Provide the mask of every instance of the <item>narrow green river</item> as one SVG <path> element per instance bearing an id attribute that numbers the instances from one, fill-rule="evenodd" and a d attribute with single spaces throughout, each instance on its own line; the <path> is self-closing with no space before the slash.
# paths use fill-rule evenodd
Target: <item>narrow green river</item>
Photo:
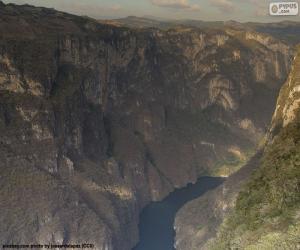
<path id="1" fill-rule="evenodd" d="M 202 177 L 194 184 L 190 184 L 186 187 L 176 190 L 161 202 L 154 202 L 145 207 L 140 216 L 140 223 L 139 227 L 140 235 L 140 243 L 132 250 L 174 250 L 174 244 L 175 232 L 173 227 L 176 214 L 179 209 L 188 202 L 199 197 L 211 189 L 215 188 L 223 182 L 225 178 Z"/>

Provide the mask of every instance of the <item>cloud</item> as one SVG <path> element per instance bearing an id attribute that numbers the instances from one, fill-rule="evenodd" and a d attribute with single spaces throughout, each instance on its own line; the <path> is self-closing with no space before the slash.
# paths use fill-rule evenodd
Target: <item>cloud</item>
<path id="1" fill-rule="evenodd" d="M 254 12 L 255 16 L 258 17 L 264 17 L 268 16 L 269 13 L 266 9 L 256 8 Z"/>
<path id="2" fill-rule="evenodd" d="M 35 0 L 2 0 L 6 3 L 24 4 L 25 2 L 31 5 L 38 6 L 42 6 L 50 8 L 54 8 L 58 10 L 67 12 L 78 15 L 86 15 L 95 18 L 99 18 L 104 16 L 107 17 L 113 17 L 118 16 L 124 12 L 124 8 L 119 4 L 104 4 L 96 3 L 92 4 L 91 2 L 86 1 L 82 1 L 72 0 L 72 2 L 65 0 L 53 0 L 49 1 Z"/>
<path id="3" fill-rule="evenodd" d="M 152 4 L 157 6 L 170 8 L 179 9 L 184 9 L 189 10 L 196 11 L 200 10 L 200 6 L 196 4 L 191 4 L 187 1 L 189 0 L 151 0 L 151 2 Z"/>
<path id="4" fill-rule="evenodd" d="M 264 17 L 268 16 L 269 10 L 268 6 L 269 4 L 269 3 L 265 1 L 255 0 L 249 0 L 251 5 L 255 6 L 254 11 L 254 15 L 258 17 Z"/>
<path id="5" fill-rule="evenodd" d="M 268 16 L 269 10 L 269 3 L 273 1 L 271 0 L 264 0 L 266 1 L 258 0 L 237 0 L 240 2 L 247 4 L 251 7 L 252 7 L 251 11 L 254 15 L 256 17 L 264 17 Z"/>
<path id="6" fill-rule="evenodd" d="M 53 6 L 57 9 L 79 15 L 86 15 L 96 19 L 101 17 L 105 17 L 108 18 L 118 16 L 119 16 L 121 12 L 122 14 L 124 9 L 121 5 L 117 4 L 102 5 L 100 4 L 94 4 L 83 2 L 75 2 L 71 3 L 67 2 L 60 1 L 62 2 L 58 2 Z"/>
<path id="7" fill-rule="evenodd" d="M 117 4 L 115 4 L 109 7 L 109 9 L 113 11 L 118 11 L 123 9 L 121 5 Z"/>
<path id="8" fill-rule="evenodd" d="M 225 13 L 229 13 L 233 12 L 236 8 L 236 6 L 229 0 L 210 0 L 211 4 L 220 10 L 221 12 Z"/>

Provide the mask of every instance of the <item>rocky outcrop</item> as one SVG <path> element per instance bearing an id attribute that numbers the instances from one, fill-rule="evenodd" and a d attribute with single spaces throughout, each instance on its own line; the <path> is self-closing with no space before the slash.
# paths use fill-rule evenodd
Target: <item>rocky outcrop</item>
<path id="1" fill-rule="evenodd" d="M 223 30 L 205 30 L 187 27 L 179 27 L 163 31 L 156 29 L 137 30 L 100 24 L 93 20 L 63 13 L 50 9 L 0 4 L 0 164 L 1 177 L 0 188 L 0 241 L 6 243 L 65 243 L 88 242 L 94 244 L 97 249 L 130 249 L 138 240 L 137 228 L 139 211 L 150 201 L 161 199 L 176 187 L 183 186 L 204 174 L 227 175 L 235 170 L 249 155 L 261 138 L 270 118 L 277 93 L 289 70 L 292 50 L 284 44 L 276 40 L 278 46 L 270 48 L 252 39 L 250 43 L 245 40 L 246 32 L 237 35 L 228 33 Z M 260 73 L 252 67 L 257 64 L 265 66 L 267 70 Z"/>
<path id="2" fill-rule="evenodd" d="M 271 137 L 274 137 L 279 130 L 285 127 L 289 124 L 295 120 L 298 111 L 300 106 L 300 94 L 299 96 L 300 88 L 300 74 L 299 76 L 300 68 L 300 61 L 299 57 L 300 57 L 299 53 L 294 57 L 294 62 L 291 69 L 291 72 L 287 81 L 281 90 L 277 103 L 275 112 L 272 119 L 272 125 L 269 133 Z"/>

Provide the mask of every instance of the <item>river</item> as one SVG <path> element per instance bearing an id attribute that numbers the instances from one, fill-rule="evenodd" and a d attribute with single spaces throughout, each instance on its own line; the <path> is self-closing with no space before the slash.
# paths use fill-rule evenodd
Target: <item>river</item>
<path id="1" fill-rule="evenodd" d="M 190 184 L 183 188 L 174 191 L 162 201 L 158 202 L 153 202 L 144 208 L 140 216 L 139 232 L 140 242 L 133 250 L 174 250 L 174 244 L 175 232 L 173 227 L 176 214 L 179 209 L 188 202 L 199 197 L 209 190 L 215 188 L 223 182 L 225 178 L 202 177 L 194 184 Z"/>

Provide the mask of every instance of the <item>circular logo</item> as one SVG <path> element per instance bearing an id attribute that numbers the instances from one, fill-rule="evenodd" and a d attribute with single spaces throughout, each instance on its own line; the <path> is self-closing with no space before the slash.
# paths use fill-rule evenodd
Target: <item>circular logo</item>
<path id="1" fill-rule="evenodd" d="M 278 11 L 279 10 L 277 5 L 273 5 L 271 9 L 272 11 L 272 13 L 276 14 Z"/>

